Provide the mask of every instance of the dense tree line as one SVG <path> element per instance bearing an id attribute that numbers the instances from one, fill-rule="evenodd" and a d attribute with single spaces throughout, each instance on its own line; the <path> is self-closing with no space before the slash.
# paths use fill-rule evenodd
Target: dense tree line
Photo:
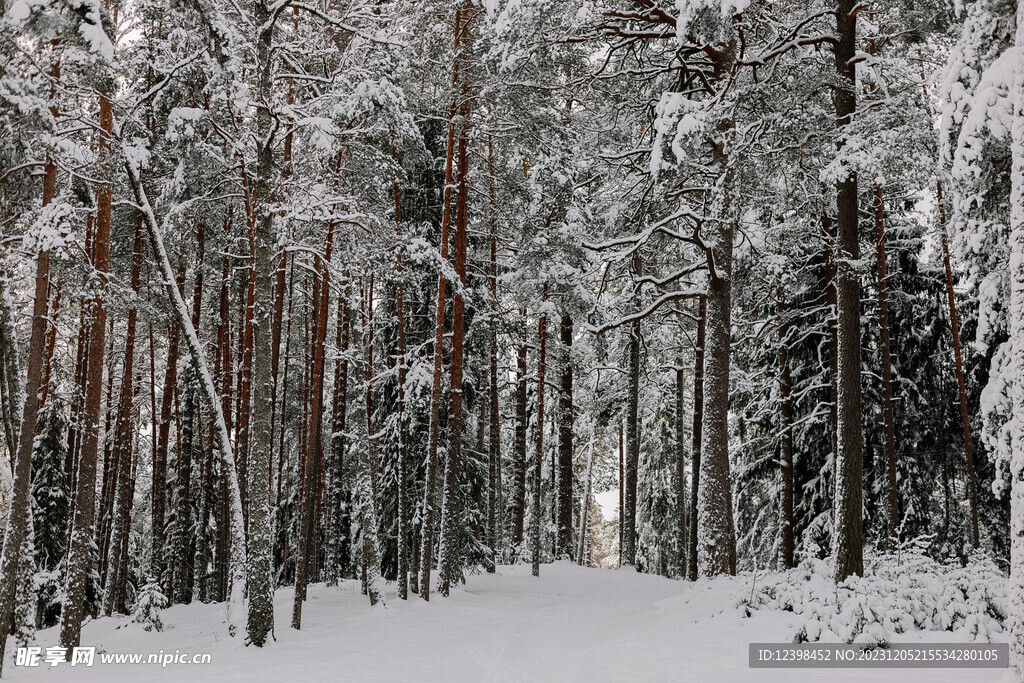
<path id="1" fill-rule="evenodd" d="M 62 645 L 77 646 L 85 617 L 195 601 L 228 603 L 230 632 L 259 647 L 273 633 L 273 590 L 294 585 L 293 628 L 300 629 L 308 584 L 356 579 L 372 605 L 396 582 L 398 598 L 446 596 L 469 572 L 529 561 L 536 576 L 552 560 L 621 566 L 688 580 L 751 569 L 789 569 L 806 557 L 832 558 L 836 583 L 865 572 L 865 550 L 884 554 L 924 539 L 936 560 L 965 563 L 985 552 L 1010 574 L 1015 663 L 1024 667 L 1024 411 L 1024 70 L 1019 50 L 1024 11 L 1004 0 L 910 3 L 606 0 L 395 2 L 6 0 L 0 49 L 0 412 L 4 434 L 0 478 L 6 521 L 0 567 L 0 656 L 8 633 L 60 625 Z M 621 493 L 614 523 L 604 522 L 595 496 L 613 488 Z"/>

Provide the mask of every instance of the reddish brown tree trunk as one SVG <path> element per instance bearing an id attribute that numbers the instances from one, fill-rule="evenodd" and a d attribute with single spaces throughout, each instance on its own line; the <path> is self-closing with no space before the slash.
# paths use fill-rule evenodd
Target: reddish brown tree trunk
<path id="1" fill-rule="evenodd" d="M 296 576 L 292 620 L 291 624 L 294 629 L 301 629 L 302 603 L 305 599 L 313 543 L 315 502 L 318 498 L 317 488 L 322 431 L 322 412 L 324 361 L 329 295 L 328 266 L 330 262 L 335 225 L 332 221 L 328 226 L 325 250 L 322 258 L 317 258 L 313 295 L 315 306 L 315 326 L 313 332 L 313 362 L 310 369 L 311 375 L 309 428 L 307 440 L 307 449 L 302 498 L 303 507 L 300 519 L 300 533 L 296 563 Z"/>
<path id="2" fill-rule="evenodd" d="M 5 660 L 4 654 L 13 611 L 17 586 L 23 570 L 21 565 L 22 547 L 30 525 L 30 506 L 31 460 L 43 387 L 42 382 L 45 338 L 47 334 L 47 316 L 50 268 L 50 250 L 44 250 L 37 255 L 33 307 L 24 402 L 22 406 L 21 426 L 17 446 L 18 450 L 12 461 L 13 477 L 12 496 L 0 556 L 0 671 Z M 48 156 L 44 172 L 42 204 L 45 208 L 56 196 L 57 166 Z"/>
<path id="3" fill-rule="evenodd" d="M 331 446 L 332 468 L 330 489 L 331 493 L 331 527 L 328 532 L 332 574 L 328 577 L 332 584 L 344 576 L 349 564 L 349 549 L 348 540 L 350 513 L 348 493 L 345 489 L 345 465 L 347 414 L 348 377 L 349 371 L 347 354 L 349 345 L 350 323 L 348 308 L 349 287 L 346 283 L 345 294 L 338 299 L 336 342 L 339 357 L 335 364 L 334 381 L 334 393 L 332 403 L 332 427 Z M 417 584 L 414 580 L 412 586 L 415 591 Z"/>
<path id="4" fill-rule="evenodd" d="M 98 290 L 90 305 L 91 332 L 88 358 L 89 368 L 85 395 L 83 440 L 74 500 L 74 510 L 66 570 L 65 595 L 61 617 L 60 644 L 66 648 L 69 658 L 72 648 L 80 645 L 81 627 L 85 609 L 85 591 L 89 562 L 89 551 L 93 536 L 93 521 L 103 378 L 103 367 L 107 314 L 104 298 L 106 277 L 109 267 L 112 186 L 105 182 L 97 193 L 97 213 L 93 265 L 98 277 Z M 109 147 L 113 123 L 112 104 L 105 96 L 100 96 L 100 160 L 109 160 Z"/>
<path id="5" fill-rule="evenodd" d="M 465 284 L 466 274 L 468 203 L 468 121 L 470 112 L 469 99 L 464 97 L 460 112 L 462 123 L 458 147 L 458 188 L 456 202 L 456 222 L 454 264 L 459 282 L 453 293 L 452 324 L 452 346 L 449 389 L 448 434 L 448 446 L 444 478 L 444 490 L 439 557 L 439 589 L 443 596 L 448 596 L 451 584 L 461 577 L 460 557 L 462 544 L 461 503 L 460 485 L 464 418 L 462 407 L 463 363 L 463 346 L 465 329 L 464 304 L 461 289 Z"/>
<path id="6" fill-rule="evenodd" d="M 955 360 L 961 421 L 965 458 L 969 505 L 971 521 L 971 538 L 973 547 L 978 548 L 980 543 L 978 505 L 978 491 L 977 477 L 974 465 L 973 454 L 962 353 L 949 248 L 947 234 L 945 209 L 941 181 L 937 185 L 938 212 L 939 213 L 947 296 Z"/>
<path id="7" fill-rule="evenodd" d="M 443 273 L 439 273 L 438 277 L 433 356 L 434 363 L 432 384 L 423 516 L 421 531 L 422 542 L 420 572 L 420 596 L 429 602 L 430 590 L 430 573 L 433 563 L 433 549 L 434 503 L 437 474 L 437 455 L 439 435 L 439 422 L 442 396 L 441 389 L 443 343 L 446 285 Z M 463 28 L 463 10 L 456 11 L 454 28 L 453 68 L 451 85 L 452 101 L 449 113 L 442 212 L 440 238 L 440 254 L 443 261 L 448 259 L 448 237 L 451 207 L 451 194 L 453 175 L 453 164 L 455 149 L 456 115 L 458 111 L 457 90 L 459 79 L 459 49 Z"/>
<path id="8" fill-rule="evenodd" d="M 255 221 L 249 221 L 249 258 L 247 272 L 246 298 L 243 333 L 243 341 L 239 382 L 238 414 L 236 440 L 236 464 L 247 532 L 249 513 L 248 486 L 248 467 L 250 444 L 250 427 L 254 334 L 253 324 L 255 308 L 255 291 L 257 274 L 255 267 L 256 256 Z"/>
<path id="9" fill-rule="evenodd" d="M 103 608 L 104 613 L 109 616 L 113 610 L 124 611 L 126 574 L 122 573 L 121 560 L 130 523 L 130 496 L 131 464 L 134 444 L 132 419 L 134 401 L 137 389 L 134 380 L 134 354 L 137 319 L 137 309 L 133 305 L 128 312 L 122 374 L 113 448 L 115 452 L 114 462 L 117 471 L 113 474 L 111 488 L 116 490 L 107 563 L 107 575 Z M 133 293 L 137 296 L 140 288 L 143 240 L 142 216 L 138 213 L 132 256 L 131 285 Z"/>
<path id="10" fill-rule="evenodd" d="M 231 257 L 225 256 L 222 263 L 222 276 L 220 296 L 219 322 L 217 332 L 221 358 L 221 394 L 222 410 L 228 431 L 232 430 L 231 407 L 232 401 L 233 373 L 230 311 Z M 217 602 L 227 600 L 228 564 L 230 552 L 229 515 L 227 499 L 228 491 L 228 478 L 224 470 L 224 464 L 220 462 L 219 471 L 216 553 L 214 591 Z M 230 238 L 231 216 L 232 210 L 229 206 L 228 216 L 225 222 L 225 232 Z"/>
<path id="11" fill-rule="evenodd" d="M 54 295 L 52 307 L 49 314 L 50 324 L 47 331 L 40 399 L 40 411 L 44 406 L 50 389 L 52 366 L 52 360 L 55 352 L 57 332 L 57 321 L 62 299 L 62 285 L 59 275 L 54 286 Z"/>

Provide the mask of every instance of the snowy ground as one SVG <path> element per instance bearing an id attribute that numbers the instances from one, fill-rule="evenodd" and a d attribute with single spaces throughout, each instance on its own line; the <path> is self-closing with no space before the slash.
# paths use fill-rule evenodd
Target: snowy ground
<path id="1" fill-rule="evenodd" d="M 107 652 L 162 652 L 211 653 L 211 665 L 101 665 L 98 657 L 93 667 L 18 668 L 6 663 L 3 677 L 8 680 L 143 681 L 441 681 L 760 681 L 787 683 L 822 681 L 909 681 L 982 683 L 1009 680 L 1004 669 L 888 669 L 882 670 L 748 669 L 748 642 L 785 642 L 799 617 L 787 612 L 760 610 L 744 619 L 735 605 L 740 596 L 751 593 L 750 576 L 689 583 L 641 574 L 584 568 L 561 563 L 542 566 L 539 580 L 530 576 L 530 566 L 501 567 L 497 575 L 475 575 L 448 599 L 437 596 L 427 605 L 414 596 L 406 603 L 389 594 L 387 609 L 370 608 L 354 581 L 339 587 L 311 586 L 300 633 L 289 628 L 293 591 L 285 588 L 276 593 L 277 641 L 259 651 L 226 636 L 223 605 L 176 606 L 164 612 L 165 632 L 145 632 L 124 618 L 99 619 L 84 626 L 82 643 Z M 902 634 L 899 642 L 952 639 L 951 633 Z M 55 645 L 57 628 L 38 633 L 38 646 Z"/>

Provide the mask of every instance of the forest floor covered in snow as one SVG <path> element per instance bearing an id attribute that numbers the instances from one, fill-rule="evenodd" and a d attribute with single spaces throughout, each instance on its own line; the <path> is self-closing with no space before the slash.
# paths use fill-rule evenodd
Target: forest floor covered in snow
<path id="1" fill-rule="evenodd" d="M 163 612 L 164 632 L 147 632 L 124 616 L 91 621 L 83 628 L 82 645 L 96 645 L 98 652 L 154 652 L 211 653 L 210 664 L 101 664 L 98 655 L 93 666 L 15 667 L 8 661 L 3 671 L 6 680 L 143 681 L 487 681 L 764 681 L 794 683 L 817 681 L 875 681 L 984 682 L 1008 680 L 1002 669 L 748 669 L 748 642 L 789 642 L 803 620 L 800 615 L 772 608 L 745 610 L 743 604 L 767 577 L 747 574 L 692 583 L 632 572 L 584 568 L 567 563 L 542 566 L 540 579 L 531 576 L 529 565 L 503 566 L 493 575 L 473 575 L 447 599 L 435 594 L 428 605 L 414 595 L 405 603 L 389 592 L 387 607 L 370 607 L 355 580 L 336 587 L 311 585 L 300 633 L 289 628 L 293 593 L 289 587 L 276 591 L 276 640 L 262 649 L 244 647 L 243 639 L 227 636 L 224 605 L 198 604 L 172 607 Z M 949 631 L 916 631 L 902 633 L 894 642 L 963 642 L 965 638 Z M 57 644 L 58 628 L 38 632 L 36 644 L 44 648 Z M 17 648 L 12 638 L 8 645 L 8 658 Z"/>

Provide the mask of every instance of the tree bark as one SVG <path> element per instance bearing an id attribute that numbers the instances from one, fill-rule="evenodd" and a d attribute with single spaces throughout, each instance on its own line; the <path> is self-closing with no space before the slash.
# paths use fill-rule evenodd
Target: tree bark
<path id="1" fill-rule="evenodd" d="M 183 383 L 185 398 L 183 437 L 178 454 L 176 526 L 175 551 L 177 555 L 174 594 L 174 603 L 187 604 L 192 601 L 194 576 L 194 546 L 195 534 L 192 517 L 192 490 L 191 486 L 193 463 L 198 462 L 201 455 L 201 423 L 196 369 L 190 365 L 187 381 Z M 200 222 L 197 232 L 198 261 L 196 266 L 193 296 L 192 325 L 199 330 L 202 306 L 204 258 L 205 250 L 205 225 Z"/>
<path id="2" fill-rule="evenodd" d="M 398 572 L 397 578 L 399 599 L 406 600 L 408 596 L 410 559 L 410 536 L 411 516 L 409 483 L 410 477 L 408 451 L 408 416 L 406 412 L 405 387 L 407 362 L 406 355 L 403 251 L 404 247 L 401 243 L 401 192 L 397 175 L 393 184 L 395 211 L 396 241 L 396 283 L 395 306 L 397 320 L 396 339 L 397 367 L 397 402 L 399 429 L 397 486 L 398 506 L 397 550 Z"/>
<path id="3" fill-rule="evenodd" d="M 690 506 L 689 545 L 688 581 L 697 581 L 697 554 L 698 546 L 697 523 L 697 503 L 700 486 L 701 452 L 703 425 L 704 391 L 704 366 L 706 337 L 707 299 L 705 293 L 698 296 L 698 314 L 695 355 L 692 432 L 691 481 Z"/>
<path id="4" fill-rule="evenodd" d="M 887 545 L 891 548 L 897 547 L 899 542 L 899 513 L 895 445 L 892 374 L 891 340 L 888 301 L 887 261 L 886 257 L 883 191 L 881 185 L 875 185 L 873 198 L 875 227 L 880 340 L 880 350 L 883 411 L 884 458 L 886 469 L 886 497 Z"/>
<path id="5" fill-rule="evenodd" d="M 837 181 L 837 248 L 836 271 L 838 318 L 838 369 L 837 440 L 834 525 L 835 551 L 835 579 L 838 584 L 851 575 L 863 575 L 862 490 L 862 458 L 863 438 L 861 416 L 860 288 L 854 264 L 859 257 L 857 176 L 851 169 L 844 179 Z M 840 134 L 849 123 L 856 109 L 856 27 L 855 0 L 839 0 L 837 15 L 837 32 L 839 40 L 835 47 L 836 70 L 842 84 L 835 89 L 836 119 Z"/>
<path id="6" fill-rule="evenodd" d="M 497 296 L 497 203 L 493 146 L 493 136 L 488 134 L 488 158 L 490 205 L 490 260 L 488 278 L 491 311 L 489 353 L 489 394 L 488 398 L 489 412 L 488 462 L 489 467 L 488 512 L 489 520 L 490 542 L 495 564 L 501 561 L 504 525 L 504 510 L 502 490 L 502 475 L 499 392 L 498 387 L 498 359 L 497 330 L 498 301 Z"/>
<path id="7" fill-rule="evenodd" d="M 635 321 L 630 327 L 627 351 L 627 398 L 626 437 L 624 457 L 621 532 L 621 559 L 620 566 L 636 566 L 636 509 L 640 431 L 639 426 L 640 326 L 640 321 Z M 637 275 L 641 274 L 637 266 Z"/>
<path id="8" fill-rule="evenodd" d="M 444 479 L 441 531 L 439 550 L 439 591 L 447 598 L 452 583 L 461 580 L 461 552 L 463 543 L 461 517 L 462 500 L 460 483 L 462 462 L 462 439 L 464 427 L 464 418 L 462 406 L 463 364 L 463 345 L 465 332 L 464 303 L 462 292 L 466 279 L 468 201 L 468 130 L 470 110 L 468 97 L 463 97 L 460 113 L 462 123 L 458 143 L 458 182 L 456 202 L 456 225 L 454 245 L 454 267 L 459 281 L 453 292 L 452 321 L 452 349 L 450 363 L 448 426 L 448 445 Z"/>
<path id="9" fill-rule="evenodd" d="M 571 317 L 567 311 L 562 311 L 560 325 L 560 339 L 562 350 L 562 357 L 560 370 L 559 425 L 557 495 L 556 558 L 572 559 L 574 549 L 572 539 L 573 456 L 574 452 L 573 437 L 574 423 L 572 348 L 573 326 Z"/>
<path id="10" fill-rule="evenodd" d="M 219 378 L 221 385 L 221 410 L 225 423 L 225 428 L 230 435 L 232 427 L 232 399 L 231 392 L 233 385 L 232 377 L 233 373 L 230 309 L 230 288 L 232 273 L 232 264 L 230 256 L 224 256 L 222 264 L 222 274 L 220 296 L 219 322 L 217 332 L 221 363 L 221 374 Z M 228 509 L 227 502 L 228 478 L 222 463 L 219 469 L 218 490 L 218 508 L 216 512 L 217 527 L 215 575 L 214 581 L 216 600 L 221 601 L 226 600 L 227 592 L 228 557 L 230 553 L 230 545 L 231 539 L 228 533 Z M 231 221 L 233 211 L 230 205 L 225 222 L 225 235 L 230 243 Z"/>
<path id="11" fill-rule="evenodd" d="M 113 447 L 116 452 L 115 460 L 118 470 L 116 474 L 116 492 L 107 563 L 107 575 L 103 605 L 103 613 L 109 617 L 114 609 L 123 610 L 126 577 L 121 571 L 121 555 L 129 528 L 131 464 L 134 441 L 132 419 L 136 387 L 134 383 L 134 353 L 137 318 L 137 309 L 133 304 L 128 313 L 119 404 L 115 427 L 115 437 Z M 132 256 L 131 285 L 134 296 L 138 295 L 140 286 L 143 243 L 143 231 L 142 216 L 138 213 Z"/>
<path id="12" fill-rule="evenodd" d="M 249 418 L 249 391 L 254 387 L 261 399 L 273 390 L 271 364 L 273 334 L 271 320 L 274 275 L 273 256 L 276 246 L 273 211 L 270 206 L 273 195 L 271 184 L 274 171 L 274 124 L 270 106 L 273 96 L 274 63 L 272 49 L 275 20 L 268 0 L 258 0 L 255 4 L 255 16 L 258 29 L 256 50 L 258 74 L 257 139 L 257 157 L 250 271 L 247 312 L 247 357 L 243 359 L 243 376 L 251 367 L 251 382 L 243 382 L 246 393 L 243 397 L 244 416 Z M 269 503 L 269 474 L 272 449 L 269 400 L 257 400 L 253 406 L 251 462 L 239 455 L 240 470 L 248 469 L 248 489 L 244 498 L 248 511 L 248 556 L 247 577 L 249 596 L 247 630 L 249 641 L 258 647 L 263 645 L 273 628 L 272 531 Z M 239 439 L 241 450 L 248 447 L 242 435 L 249 421 L 240 419 Z"/>
<path id="13" fill-rule="evenodd" d="M 953 343 L 958 389 L 958 393 L 965 459 L 969 506 L 971 522 L 971 540 L 973 548 L 978 548 L 980 543 L 978 505 L 978 485 L 974 462 L 962 353 L 951 263 L 946 226 L 946 215 L 941 181 L 937 185 L 937 196 L 941 233 L 947 297 Z"/>
<path id="14" fill-rule="evenodd" d="M 366 432 L 363 447 L 360 454 L 359 485 L 359 517 L 361 525 L 363 543 L 362 551 L 366 593 L 372 606 L 384 600 L 384 588 L 379 565 L 379 550 L 377 530 L 377 456 L 373 414 L 373 393 L 372 388 L 373 376 L 373 277 L 371 274 L 368 297 L 361 286 L 361 338 L 363 350 L 364 380 L 363 422 Z"/>
<path id="15" fill-rule="evenodd" d="M 305 479 L 302 483 L 300 531 L 296 564 L 296 577 L 291 627 L 295 629 L 301 629 L 302 604 L 306 597 L 307 580 L 311 573 L 311 562 L 314 528 L 314 518 L 320 454 L 322 445 L 323 382 L 329 295 L 329 270 L 335 227 L 333 220 L 328 225 L 325 249 L 322 258 L 317 258 L 313 297 L 315 308 L 315 324 L 313 332 L 313 360 L 311 368 L 310 407 L 306 453 Z"/>
<path id="16" fill-rule="evenodd" d="M 348 284 L 344 293 L 338 300 L 336 344 L 339 354 L 334 373 L 334 392 L 332 404 L 332 428 L 331 442 L 332 468 L 330 492 L 332 497 L 331 527 L 328 533 L 333 561 L 329 564 L 332 573 L 328 577 L 328 582 L 335 583 L 344 575 L 349 562 L 348 551 L 348 523 L 349 515 L 347 495 L 344 489 L 345 473 L 345 457 L 347 442 L 346 430 L 348 383 L 348 351 L 349 341 Z"/>
<path id="17" fill-rule="evenodd" d="M 433 563 L 434 503 L 437 474 L 437 457 L 440 425 L 439 421 L 442 397 L 441 386 L 446 282 L 443 273 L 439 273 L 438 278 L 433 351 L 433 375 L 430 408 L 430 416 L 423 516 L 421 528 L 420 579 L 420 597 L 429 602 L 431 573 Z M 456 116 L 459 109 L 458 92 L 460 61 L 459 52 L 463 29 L 463 12 L 460 8 L 455 14 L 454 31 L 453 66 L 451 85 L 452 98 L 448 122 L 445 174 L 440 236 L 440 254 L 442 261 L 448 260 L 448 237 L 450 217 L 454 158 L 456 146 Z"/>
<path id="18" fill-rule="evenodd" d="M 511 541 L 513 561 L 517 561 L 524 538 L 524 532 L 526 501 L 527 443 L 527 347 L 524 343 L 517 346 L 516 385 L 516 416 L 514 446 L 514 485 L 511 515 L 513 524 Z M 525 310 L 521 314 L 525 320 Z"/>
<path id="19" fill-rule="evenodd" d="M 12 454 L 13 479 L 11 497 L 0 556 L 0 672 L 5 660 L 5 650 L 13 613 L 17 585 L 23 568 L 21 564 L 21 550 L 29 529 L 31 510 L 30 486 L 31 482 L 31 461 L 39 413 L 47 321 L 50 272 L 50 250 L 41 250 L 37 256 L 31 329 L 30 335 L 27 374 L 20 429 L 17 437 L 17 452 Z M 44 171 L 42 205 L 47 206 L 56 196 L 57 166 L 48 156 Z"/>
<path id="20" fill-rule="evenodd" d="M 98 278 L 96 294 L 90 302 L 90 341 L 88 359 L 89 366 L 85 392 L 83 437 L 74 500 L 73 521 L 66 568 L 65 595 L 61 616 L 60 644 L 67 649 L 69 658 L 72 649 L 80 644 L 81 627 L 85 608 L 85 593 L 90 547 L 93 537 L 96 474 L 103 384 L 103 365 L 106 338 L 107 312 L 104 298 L 109 268 L 112 185 L 107 181 L 97 191 L 96 231 L 93 244 L 94 254 L 93 266 Z M 113 117 L 112 104 L 105 94 L 100 96 L 100 134 L 99 159 L 109 163 Z"/>
<path id="21" fill-rule="evenodd" d="M 534 462 L 534 474 L 533 505 L 531 525 L 532 576 L 539 576 L 541 541 L 541 522 L 543 515 L 541 504 L 542 473 L 544 423 L 544 384 L 546 353 L 546 332 L 547 314 L 542 311 L 538 324 L 538 335 L 539 347 L 537 373 L 538 380 L 537 393 L 536 444 Z M 546 285 L 544 291 L 544 299 L 548 298 Z"/>
<path id="22" fill-rule="evenodd" d="M 706 318 L 706 342 L 704 376 L 705 385 L 700 468 L 700 485 L 697 498 L 697 516 L 695 520 L 698 536 L 697 560 L 701 573 L 708 577 L 723 573 L 736 574 L 735 530 L 733 520 L 730 467 L 728 448 L 728 426 L 731 326 L 731 285 L 734 225 L 735 217 L 733 213 L 734 171 L 729 149 L 733 143 L 735 124 L 731 112 L 724 111 L 716 124 L 713 160 L 721 179 L 721 206 L 713 224 L 712 269 L 708 279 Z M 714 64 L 716 80 L 722 84 L 731 73 L 735 63 L 737 46 L 734 33 L 730 31 L 727 41 Z"/>
<path id="23" fill-rule="evenodd" d="M 156 447 L 153 453 L 152 472 L 152 527 L 151 566 L 150 570 L 154 579 L 162 583 L 166 566 L 166 560 L 164 556 L 167 461 L 169 448 L 171 415 L 174 392 L 177 381 L 177 373 L 179 334 L 179 328 L 173 322 L 168 324 L 168 347 L 163 388 L 161 398 L 159 423 Z M 180 295 L 184 285 L 184 261 L 180 261 L 175 281 L 175 286 Z M 170 586 L 163 586 L 170 593 Z"/>
<path id="24" fill-rule="evenodd" d="M 620 420 L 619 425 L 619 567 L 622 567 L 622 521 L 626 487 L 626 475 L 625 471 L 626 465 L 626 452 L 622 445 L 622 423 Z"/>
<path id="25" fill-rule="evenodd" d="M 685 374 L 681 356 L 677 360 L 676 375 L 674 424 L 676 472 L 675 471 L 676 497 L 676 567 L 678 576 L 684 578 L 687 574 L 687 548 L 688 544 L 687 525 L 686 490 L 685 433 Z"/>
<path id="26" fill-rule="evenodd" d="M 789 338 L 790 325 L 786 315 L 784 293 L 780 286 L 779 293 L 778 313 L 780 317 L 778 358 L 779 366 L 779 377 L 780 423 L 779 427 L 780 453 L 780 539 L 779 564 L 781 569 L 793 568 L 794 561 L 794 495 L 792 415 L 793 411 L 791 395 L 791 373 L 789 359 Z"/>

